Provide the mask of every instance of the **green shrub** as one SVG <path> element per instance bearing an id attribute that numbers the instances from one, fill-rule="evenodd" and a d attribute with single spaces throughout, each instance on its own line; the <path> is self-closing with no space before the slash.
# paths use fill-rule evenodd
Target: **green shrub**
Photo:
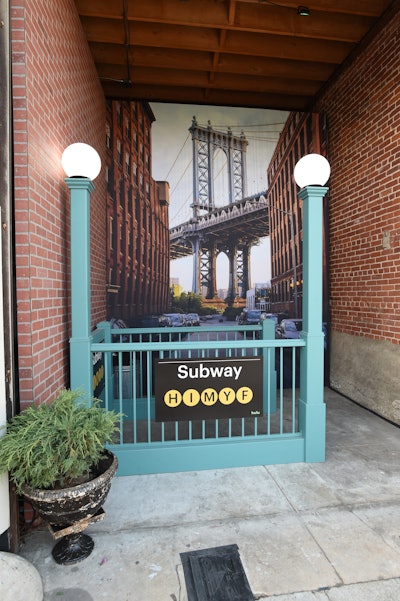
<path id="1" fill-rule="evenodd" d="M 118 424 L 120 415 L 100 407 L 98 399 L 91 399 L 90 405 L 81 391 L 64 389 L 60 391 L 56 398 L 48 404 L 33 405 L 14 417 L 7 426 L 7 432 L 0 440 L 0 475 L 8 470 L 19 493 L 24 484 L 36 488 L 47 489 L 60 488 L 74 484 L 79 479 L 89 479 L 91 466 L 97 463 L 103 454 L 105 444 L 111 442 L 119 429 Z"/>

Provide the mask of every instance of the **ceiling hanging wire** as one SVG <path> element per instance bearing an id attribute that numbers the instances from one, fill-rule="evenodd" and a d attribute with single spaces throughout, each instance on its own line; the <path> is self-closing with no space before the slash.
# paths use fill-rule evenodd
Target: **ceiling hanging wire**
<path id="1" fill-rule="evenodd" d="M 132 84 L 130 69 L 129 54 L 129 26 L 128 21 L 126 4 L 126 0 L 122 0 L 123 8 L 124 32 L 125 56 L 126 60 L 127 72 L 127 79 L 124 83 L 131 88 Z"/>
<path id="2" fill-rule="evenodd" d="M 124 31 L 124 42 L 125 54 L 127 73 L 127 78 L 123 79 L 112 78 L 112 77 L 101 76 L 100 79 L 104 81 L 109 81 L 122 84 L 126 87 L 132 87 L 131 73 L 130 69 L 129 54 L 129 26 L 128 22 L 127 13 L 126 0 L 122 0 L 123 19 Z"/>

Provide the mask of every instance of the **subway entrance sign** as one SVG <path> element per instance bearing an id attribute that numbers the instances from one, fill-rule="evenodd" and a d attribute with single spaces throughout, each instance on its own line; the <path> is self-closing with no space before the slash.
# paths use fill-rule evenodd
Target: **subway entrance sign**
<path id="1" fill-rule="evenodd" d="M 191 359 L 185 360 L 163 359 L 157 360 L 155 364 L 155 413 L 156 421 L 177 421 L 242 417 L 255 417 L 262 414 L 262 387 L 263 361 L 262 357 L 244 357 L 228 359 Z"/>

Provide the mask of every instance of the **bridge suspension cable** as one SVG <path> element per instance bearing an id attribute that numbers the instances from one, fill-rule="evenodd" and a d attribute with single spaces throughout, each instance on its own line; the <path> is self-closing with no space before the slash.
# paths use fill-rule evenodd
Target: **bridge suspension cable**
<path id="1" fill-rule="evenodd" d="M 180 215 L 181 215 L 182 211 L 186 206 L 188 202 L 192 199 L 193 195 L 192 189 L 188 194 L 182 201 L 178 207 L 174 207 L 175 212 L 174 215 L 170 215 L 170 222 L 171 222 Z M 176 183 L 174 187 L 171 191 L 171 197 L 183 179 L 189 168 L 193 164 L 192 158 L 186 166 L 179 179 Z"/>
<path id="2" fill-rule="evenodd" d="M 168 179 L 181 154 L 190 136 L 190 134 L 188 134 L 184 142 L 178 152 L 176 157 L 167 174 L 163 179 L 166 181 L 168 181 Z"/>

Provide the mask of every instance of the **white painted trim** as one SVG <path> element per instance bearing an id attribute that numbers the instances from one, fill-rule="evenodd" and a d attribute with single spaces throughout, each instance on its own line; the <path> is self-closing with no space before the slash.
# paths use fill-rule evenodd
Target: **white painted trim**
<path id="1" fill-rule="evenodd" d="M 0 280 L 0 429 L 6 422 L 6 396 L 5 373 L 4 340 L 4 323 L 3 300 L 3 275 L 1 275 Z M 0 478 L 0 535 L 6 531 L 10 526 L 10 512 L 9 491 L 8 474 L 3 474 Z M 2 246 L 0 242 L 0 264 L 2 267 Z M 0 224 L 1 222 L 1 207 L 0 209 Z M 3 430 L 0 435 L 0 437 L 3 433 Z"/>

